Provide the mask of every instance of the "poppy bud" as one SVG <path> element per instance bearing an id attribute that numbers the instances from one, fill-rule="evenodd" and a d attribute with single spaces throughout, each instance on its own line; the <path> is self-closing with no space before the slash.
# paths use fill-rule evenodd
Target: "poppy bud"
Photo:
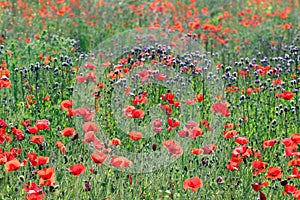
<path id="1" fill-rule="evenodd" d="M 84 191 L 90 191 L 91 189 L 90 182 L 89 181 L 85 181 L 85 186 Z"/>
<path id="2" fill-rule="evenodd" d="M 204 158 L 201 160 L 203 165 L 207 165 L 208 162 L 206 158 Z"/>
<path id="3" fill-rule="evenodd" d="M 65 155 L 64 157 L 65 161 L 65 164 L 68 163 L 68 159 Z"/>
<path id="4" fill-rule="evenodd" d="M 152 146 L 153 151 L 156 151 L 157 145 L 155 142 Z"/>
<path id="5" fill-rule="evenodd" d="M 78 133 L 76 133 L 72 138 L 71 140 L 73 141 L 77 139 L 78 139 Z"/>
<path id="6" fill-rule="evenodd" d="M 44 146 L 43 145 L 39 145 L 39 150 L 43 151 L 44 150 Z"/>
<path id="7" fill-rule="evenodd" d="M 223 183 L 223 179 L 220 175 L 219 178 L 218 176 L 216 180 L 218 184 Z"/>
<path id="8" fill-rule="evenodd" d="M 284 186 L 288 184 L 288 181 L 286 180 L 284 180 L 279 183 L 283 186 Z"/>

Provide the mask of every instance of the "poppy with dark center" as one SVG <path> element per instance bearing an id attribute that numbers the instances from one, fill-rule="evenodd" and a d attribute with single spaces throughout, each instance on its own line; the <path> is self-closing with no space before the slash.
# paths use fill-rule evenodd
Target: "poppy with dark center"
<path id="1" fill-rule="evenodd" d="M 95 152 L 97 153 L 92 153 L 90 156 L 93 161 L 99 166 L 103 164 L 104 163 L 108 156 L 108 155 L 102 152 Z"/>
<path id="2" fill-rule="evenodd" d="M 281 179 L 283 174 L 281 169 L 277 167 L 273 166 L 272 166 L 268 168 L 267 175 L 265 177 L 273 180 L 280 179 Z"/>
<path id="3" fill-rule="evenodd" d="M 259 159 L 258 161 L 254 161 L 252 162 L 253 174 L 256 175 L 265 171 L 266 171 L 266 168 L 265 168 L 268 164 L 268 163 L 260 161 Z"/>
<path id="4" fill-rule="evenodd" d="M 169 128 L 168 129 L 169 131 L 174 129 L 180 125 L 180 121 L 178 119 L 174 118 L 168 118 L 168 122 Z"/>
<path id="5" fill-rule="evenodd" d="M 74 136 L 75 134 L 75 129 L 70 127 L 66 127 L 68 128 L 65 128 L 61 131 L 60 132 L 61 135 L 68 136 Z"/>

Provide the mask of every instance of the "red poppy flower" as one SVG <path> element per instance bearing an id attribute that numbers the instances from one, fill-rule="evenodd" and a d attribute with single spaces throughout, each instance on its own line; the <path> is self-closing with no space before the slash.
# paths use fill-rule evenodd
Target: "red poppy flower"
<path id="1" fill-rule="evenodd" d="M 85 133 L 90 132 L 88 131 L 99 132 L 98 128 L 97 123 L 93 122 L 87 122 L 83 124 L 82 127 Z"/>
<path id="2" fill-rule="evenodd" d="M 260 188 L 264 186 L 268 186 L 270 184 L 268 182 L 264 182 L 262 183 L 256 183 L 252 184 L 252 189 L 253 187 L 254 191 L 258 192 L 260 189 Z"/>
<path id="3" fill-rule="evenodd" d="M 82 83 L 85 82 L 86 79 L 85 76 L 76 76 L 76 78 L 75 78 L 78 83 Z"/>
<path id="4" fill-rule="evenodd" d="M 227 108 L 227 103 L 219 102 L 212 105 L 212 112 L 219 113 L 223 116 L 225 117 L 230 116 L 230 113 L 228 109 Z"/>
<path id="5" fill-rule="evenodd" d="M 46 164 L 49 162 L 49 157 L 43 156 L 39 156 L 37 157 L 36 153 L 26 153 L 26 155 L 29 159 L 30 164 L 33 166 L 45 165 Z"/>
<path id="6" fill-rule="evenodd" d="M 162 132 L 162 128 L 160 127 L 154 127 L 153 131 L 158 134 L 160 134 Z"/>
<path id="7" fill-rule="evenodd" d="M 126 106 L 123 110 L 124 114 L 123 116 L 130 118 L 143 118 L 144 116 L 144 111 L 139 109 L 137 109 L 133 106 Z"/>
<path id="8" fill-rule="evenodd" d="M 30 134 L 36 134 L 40 131 L 39 130 L 36 126 L 32 127 L 28 127 L 27 130 Z"/>
<path id="9" fill-rule="evenodd" d="M 201 102 L 204 98 L 203 94 L 199 94 L 197 95 L 196 95 L 195 99 L 197 102 Z"/>
<path id="10" fill-rule="evenodd" d="M 294 94 L 294 93 L 286 91 L 278 95 L 280 96 L 280 97 L 286 100 L 291 100 L 293 98 Z"/>
<path id="11" fill-rule="evenodd" d="M 300 166 L 300 158 L 295 158 L 297 159 L 293 159 L 288 162 L 288 165 L 291 166 Z"/>
<path id="12" fill-rule="evenodd" d="M 248 143 L 249 141 L 250 140 L 246 137 L 237 137 L 237 139 L 236 137 L 234 141 L 241 145 L 244 145 Z"/>
<path id="13" fill-rule="evenodd" d="M 21 165 L 21 163 L 16 159 L 12 159 L 14 160 L 11 160 L 5 163 L 4 167 L 7 172 L 15 171 L 19 169 Z"/>
<path id="14" fill-rule="evenodd" d="M 117 138 L 113 138 L 110 142 L 112 146 L 113 145 L 120 146 L 121 144 L 121 140 Z"/>
<path id="15" fill-rule="evenodd" d="M 289 185 L 285 185 L 284 188 L 284 194 L 293 194 L 298 190 L 295 186 Z"/>
<path id="16" fill-rule="evenodd" d="M 172 111 L 173 111 L 169 104 L 164 104 L 166 105 L 160 105 L 160 108 L 164 111 L 165 111 L 168 116 L 171 115 Z"/>
<path id="17" fill-rule="evenodd" d="M 208 131 L 212 131 L 214 129 L 211 128 L 209 123 L 208 120 L 201 120 L 201 123 L 203 127 L 207 128 Z"/>
<path id="18" fill-rule="evenodd" d="M 177 132 L 178 135 L 183 138 L 188 137 L 189 133 L 187 130 L 181 130 Z"/>
<path id="19" fill-rule="evenodd" d="M 123 169 L 131 165 L 133 163 L 125 157 L 119 156 L 112 156 L 111 161 L 110 159 L 110 164 L 115 167 L 117 167 Z"/>
<path id="20" fill-rule="evenodd" d="M 147 70 L 144 70 L 139 72 L 138 71 L 137 76 L 138 74 L 142 82 L 144 82 L 148 80 L 149 76 L 149 74 Z"/>
<path id="21" fill-rule="evenodd" d="M 88 143 L 91 143 L 95 141 L 96 141 L 97 137 L 95 136 L 94 131 L 87 131 L 89 132 L 85 132 L 84 139 L 83 141 L 82 139 L 82 143 L 86 143 L 84 142 Z"/>
<path id="22" fill-rule="evenodd" d="M 32 124 L 32 121 L 30 120 L 22 120 L 21 123 L 22 126 L 27 127 Z"/>
<path id="23" fill-rule="evenodd" d="M 44 198 L 45 193 L 33 193 L 29 194 L 27 197 L 26 195 L 26 200 L 43 200 Z"/>
<path id="24" fill-rule="evenodd" d="M 190 121 L 186 123 L 185 126 L 188 130 L 190 130 L 199 126 L 199 123 L 198 123 L 194 121 Z"/>
<path id="25" fill-rule="evenodd" d="M 60 149 L 63 155 L 64 153 L 65 155 L 66 149 L 66 148 L 64 144 L 60 141 L 57 141 L 56 143 L 56 147 L 60 148 Z"/>
<path id="26" fill-rule="evenodd" d="M 90 156 L 93 161 L 97 164 L 98 164 L 98 166 L 102 165 L 106 159 L 107 159 L 108 155 L 102 152 L 98 152 L 96 153 L 92 153 Z"/>
<path id="27" fill-rule="evenodd" d="M 171 101 L 174 99 L 175 95 L 172 93 L 165 93 L 167 94 L 162 94 L 161 98 L 162 100 L 166 100 L 170 102 Z"/>
<path id="28" fill-rule="evenodd" d="M 26 183 L 24 185 L 24 190 L 27 194 L 38 193 L 41 191 L 42 191 L 42 187 L 38 187 L 36 183 L 33 182 L 32 184 Z"/>
<path id="29" fill-rule="evenodd" d="M 234 130 L 228 130 L 224 131 L 223 135 L 224 133 L 224 138 L 230 139 L 234 137 L 238 134 L 238 131 Z"/>
<path id="30" fill-rule="evenodd" d="M 204 154 L 204 151 L 201 147 L 200 149 L 196 148 L 192 148 L 191 152 L 189 153 L 191 154 L 200 155 Z"/>
<path id="31" fill-rule="evenodd" d="M 147 92 L 145 92 L 141 94 L 136 96 L 134 100 L 132 100 L 132 104 L 136 105 L 144 103 L 144 104 L 147 103 L 147 99 L 148 100 L 146 96 Z"/>
<path id="32" fill-rule="evenodd" d="M 291 138 L 284 138 L 286 139 L 282 139 L 281 141 L 284 145 L 286 147 L 297 146 Z"/>
<path id="33" fill-rule="evenodd" d="M 40 186 L 52 186 L 53 188 L 55 181 L 54 176 L 53 176 L 48 179 L 46 179 L 40 178 L 39 183 Z"/>
<path id="34" fill-rule="evenodd" d="M 162 125 L 162 120 L 161 119 L 158 119 L 154 120 L 151 124 L 152 126 L 157 127 L 161 127 Z"/>
<path id="35" fill-rule="evenodd" d="M 160 73 L 158 73 L 154 75 L 155 79 L 159 81 L 164 81 L 167 77 L 167 75 Z"/>
<path id="36" fill-rule="evenodd" d="M 144 111 L 139 109 L 136 109 L 132 111 L 131 116 L 133 118 L 143 118 L 144 116 Z"/>
<path id="37" fill-rule="evenodd" d="M 83 67 L 87 69 L 92 69 L 92 70 L 96 68 L 96 65 L 92 64 L 94 63 L 86 62 Z"/>
<path id="38" fill-rule="evenodd" d="M 71 172 L 73 175 L 78 176 L 85 170 L 85 168 L 83 164 L 75 164 L 70 167 L 66 169 Z"/>
<path id="39" fill-rule="evenodd" d="M 279 143 L 274 139 L 273 138 L 269 140 L 265 140 L 263 143 L 263 148 L 271 147 L 272 146 L 277 143 Z"/>
<path id="40" fill-rule="evenodd" d="M 295 144 L 292 146 L 285 147 L 285 153 L 282 155 L 286 157 L 293 156 L 299 154 L 297 151 L 298 146 L 299 145 Z"/>
<path id="41" fill-rule="evenodd" d="M 66 128 L 65 128 L 61 131 L 60 132 L 61 135 L 67 136 L 71 136 L 75 135 L 75 129 L 73 128 L 68 127 Z"/>
<path id="42" fill-rule="evenodd" d="M 42 187 L 38 187 L 36 183 L 32 182 L 34 183 L 30 184 L 28 183 L 24 184 L 24 191 L 29 195 L 25 197 L 27 198 L 25 199 L 30 200 L 43 200 L 44 196 L 44 193 L 42 193 Z"/>
<path id="43" fill-rule="evenodd" d="M 185 190 L 189 188 L 189 190 L 190 188 L 192 192 L 194 192 L 198 189 L 202 187 L 203 185 L 202 179 L 201 179 L 197 177 L 192 177 L 194 178 L 187 179 L 184 181 L 183 186 L 183 187 Z"/>
<path id="44" fill-rule="evenodd" d="M 48 120 L 44 119 L 42 120 L 37 120 L 35 124 L 35 125 L 38 129 L 39 130 L 49 130 L 50 128 L 49 129 L 50 122 Z"/>
<path id="45" fill-rule="evenodd" d="M 41 145 L 44 141 L 44 136 L 34 136 L 32 137 L 31 137 L 30 141 L 36 144 Z"/>
<path id="46" fill-rule="evenodd" d="M 168 118 L 168 122 L 169 128 L 168 129 L 169 131 L 174 129 L 178 126 L 180 125 L 180 121 L 178 119 L 174 118 Z"/>
<path id="47" fill-rule="evenodd" d="M 200 136 L 202 136 L 202 129 L 198 127 L 188 130 L 189 134 L 189 138 L 194 139 L 195 139 Z"/>
<path id="48" fill-rule="evenodd" d="M 229 160 L 229 164 L 226 164 L 227 169 L 231 171 L 236 170 L 240 169 L 239 168 L 239 163 L 235 161 L 231 160 Z"/>
<path id="49" fill-rule="evenodd" d="M 299 133 L 295 133 L 290 137 L 293 142 L 297 144 L 300 144 L 300 134 Z"/>
<path id="50" fill-rule="evenodd" d="M 139 139 L 143 138 L 143 134 L 139 132 L 133 131 L 131 132 L 129 132 L 128 135 L 129 135 L 131 140 L 141 140 Z"/>
<path id="51" fill-rule="evenodd" d="M 268 174 L 264 177 L 269 178 L 273 180 L 277 179 L 281 179 L 282 177 L 282 171 L 281 169 L 277 167 L 272 166 L 270 167 L 269 168 L 267 173 Z"/>
<path id="52" fill-rule="evenodd" d="M 234 124 L 232 123 L 226 123 L 224 127 L 226 128 L 224 129 L 231 129 L 231 131 L 234 127 Z"/>
<path id="53" fill-rule="evenodd" d="M 288 176 L 288 178 L 300 178 L 300 174 L 298 169 L 297 168 L 293 168 L 292 171 L 292 175 Z"/>
<path id="54" fill-rule="evenodd" d="M 260 161 L 254 161 L 252 162 L 253 174 L 256 175 L 265 171 L 266 169 L 265 167 L 269 164 L 265 162 L 263 162 L 259 160 Z"/>
<path id="55" fill-rule="evenodd" d="M 202 148 L 204 152 L 204 154 L 212 154 L 213 150 L 216 150 L 217 149 L 217 145 L 213 144 L 209 144 L 207 145 L 206 145 Z"/>
<path id="56" fill-rule="evenodd" d="M 37 173 L 40 177 L 41 178 L 45 180 L 50 179 L 52 177 L 53 177 L 55 170 L 52 168 L 45 168 L 41 170 L 36 171 L 38 172 Z"/>
<path id="57" fill-rule="evenodd" d="M 6 129 L 7 125 L 5 121 L 1 119 L 0 120 L 0 128 Z"/>
<path id="58" fill-rule="evenodd" d="M 168 140 L 163 142 L 163 146 L 167 148 L 170 154 L 171 153 L 174 157 L 178 157 L 182 155 L 183 151 L 182 147 L 180 145 L 177 141 L 173 140 Z"/>

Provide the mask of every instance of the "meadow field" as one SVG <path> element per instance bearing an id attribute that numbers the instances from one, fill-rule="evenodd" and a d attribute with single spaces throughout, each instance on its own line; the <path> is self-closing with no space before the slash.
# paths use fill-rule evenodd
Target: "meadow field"
<path id="1" fill-rule="evenodd" d="M 0 200 L 20 199 L 35 200 L 47 199 L 128 200 L 144 199 L 151 200 L 167 199 L 182 200 L 222 200 L 257 199 L 261 200 L 300 199 L 300 151 L 298 147 L 300 140 L 300 0 L 151 0 L 147 1 L 118 0 L 0 0 Z"/>

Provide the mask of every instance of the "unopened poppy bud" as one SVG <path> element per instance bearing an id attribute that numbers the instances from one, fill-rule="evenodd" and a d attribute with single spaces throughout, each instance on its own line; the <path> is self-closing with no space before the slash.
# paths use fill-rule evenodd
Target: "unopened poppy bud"
<path id="1" fill-rule="evenodd" d="M 279 183 L 283 186 L 284 186 L 288 184 L 288 181 L 286 180 L 284 180 Z"/>
<path id="2" fill-rule="evenodd" d="M 19 178 L 21 182 L 24 182 L 25 180 L 24 176 L 21 175 Z"/>
<path id="3" fill-rule="evenodd" d="M 73 141 L 77 139 L 78 139 L 78 133 L 76 133 L 72 138 L 71 140 Z"/>
<path id="4" fill-rule="evenodd" d="M 156 151 L 157 145 L 155 142 L 152 146 L 153 151 Z"/>
<path id="5" fill-rule="evenodd" d="M 85 181 L 85 186 L 84 191 L 90 191 L 91 189 L 90 182 L 89 181 Z"/>
<path id="6" fill-rule="evenodd" d="M 218 184 L 223 183 L 223 179 L 220 175 L 219 178 L 218 176 L 216 180 Z"/>

